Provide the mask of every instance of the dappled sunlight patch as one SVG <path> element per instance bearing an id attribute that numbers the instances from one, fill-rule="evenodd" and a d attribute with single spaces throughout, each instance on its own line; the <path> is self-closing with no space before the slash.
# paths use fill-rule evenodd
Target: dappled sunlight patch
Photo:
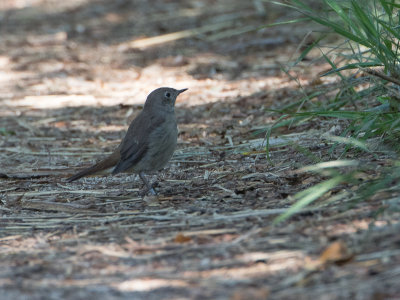
<path id="1" fill-rule="evenodd" d="M 169 279 L 146 278 L 137 279 L 127 280 L 120 283 L 110 285 L 118 290 L 126 292 L 129 291 L 131 292 L 136 291 L 149 291 L 162 288 L 181 287 L 187 287 L 190 285 L 183 280 Z"/>
<path id="2" fill-rule="evenodd" d="M 223 262 L 211 262 L 205 258 L 202 262 L 202 267 L 206 270 L 200 271 L 185 271 L 184 274 L 185 278 L 193 278 L 200 277 L 204 280 L 208 280 L 226 282 L 238 280 L 254 279 L 277 275 L 287 271 L 289 273 L 298 271 L 303 268 L 305 256 L 301 251 L 275 251 L 274 252 L 264 253 L 252 253 L 239 255 L 236 259 L 232 259 L 231 263 L 227 260 Z M 206 268 L 207 266 L 211 269 Z"/>
<path id="3" fill-rule="evenodd" d="M 68 96 L 60 95 L 41 95 L 39 96 L 27 96 L 20 100 L 15 100 L 6 102 L 7 105 L 12 106 L 16 106 L 29 107 L 39 109 L 49 109 L 60 108 L 68 106 L 83 106 L 81 105 L 96 106 L 102 103 L 92 95 L 66 95 Z M 104 105 L 107 101 L 105 100 Z"/>

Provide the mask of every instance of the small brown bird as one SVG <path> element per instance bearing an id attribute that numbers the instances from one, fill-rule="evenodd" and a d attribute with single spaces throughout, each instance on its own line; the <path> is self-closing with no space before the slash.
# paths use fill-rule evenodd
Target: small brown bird
<path id="1" fill-rule="evenodd" d="M 164 167 L 173 155 L 177 142 L 178 131 L 174 107 L 177 96 L 188 89 L 177 90 L 172 88 L 163 87 L 155 90 L 148 95 L 143 109 L 137 117 L 132 121 L 124 138 L 118 147 L 113 153 L 103 160 L 90 167 L 83 170 L 67 179 L 68 183 L 85 176 L 99 173 L 114 167 L 112 175 L 122 172 L 132 172 L 138 174 L 152 195 L 156 195 L 156 193 L 143 174 L 149 172 L 158 171 Z"/>

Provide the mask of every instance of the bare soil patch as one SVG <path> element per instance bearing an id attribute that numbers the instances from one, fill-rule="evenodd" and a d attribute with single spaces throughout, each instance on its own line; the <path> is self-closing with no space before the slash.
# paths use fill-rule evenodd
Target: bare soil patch
<path id="1" fill-rule="evenodd" d="M 397 194 L 386 191 L 362 203 L 327 202 L 323 199 L 278 226 L 272 226 L 272 221 L 293 203 L 292 195 L 325 179 L 315 175 L 295 172 L 299 167 L 314 163 L 314 157 L 330 160 L 330 145 L 320 137 L 325 133 L 341 131 L 346 124 L 327 119 L 313 120 L 302 125 L 278 130 L 271 140 L 271 161 L 267 159 L 263 146 L 264 135 L 254 133 L 276 121 L 276 116 L 264 111 L 300 99 L 303 95 L 297 84 L 281 71 L 281 66 L 297 55 L 296 49 L 304 37 L 313 27 L 305 24 L 250 30 L 260 25 L 285 20 L 295 15 L 290 11 L 267 5 L 265 15 L 250 1 L 209 0 L 205 1 L 131 1 L 79 0 L 63 1 L 39 0 L 25 1 L 3 0 L 0 6 L 0 174 L 0 288 L 3 299 L 93 299 L 268 299 L 396 299 L 400 294 L 399 211 L 382 211 Z M 177 152 L 166 169 L 151 178 L 160 194 L 157 199 L 141 196 L 142 182 L 133 175 L 97 176 L 70 183 L 65 182 L 66 177 L 82 166 L 87 166 L 103 157 L 117 146 L 129 123 L 140 110 L 147 94 L 159 86 L 190 89 L 180 97 L 176 108 L 180 130 Z M 318 74 L 330 66 L 307 60 L 296 68 L 298 78 L 306 89 L 332 84 L 327 79 L 317 80 Z M 374 159 L 382 169 L 392 156 L 382 150 L 378 158 L 359 153 L 351 154 L 368 161 Z M 362 174 L 366 178 L 377 174 Z"/>

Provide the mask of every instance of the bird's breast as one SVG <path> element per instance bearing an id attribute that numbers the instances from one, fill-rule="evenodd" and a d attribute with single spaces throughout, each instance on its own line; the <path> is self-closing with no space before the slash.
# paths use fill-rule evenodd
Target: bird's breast
<path id="1" fill-rule="evenodd" d="M 161 125 L 156 128 L 152 133 L 149 142 L 148 149 L 145 156 L 139 165 L 144 165 L 149 169 L 143 171 L 154 171 L 162 169 L 168 162 L 172 156 L 177 144 L 178 130 L 177 125 L 175 120 L 168 120 Z"/>

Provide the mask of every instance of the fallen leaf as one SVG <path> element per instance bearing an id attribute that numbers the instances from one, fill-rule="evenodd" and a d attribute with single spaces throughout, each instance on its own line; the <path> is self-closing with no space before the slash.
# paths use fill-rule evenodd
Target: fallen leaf
<path id="1" fill-rule="evenodd" d="M 179 243 L 186 243 L 192 240 L 191 238 L 180 233 L 178 234 L 177 234 L 174 240 L 174 242 Z"/>
<path id="2" fill-rule="evenodd" d="M 319 259 L 322 264 L 332 263 L 341 264 L 345 263 L 351 260 L 354 256 L 350 251 L 347 246 L 343 241 L 336 241 L 327 247 L 320 256 Z"/>
<path id="3" fill-rule="evenodd" d="M 260 300 L 265 300 L 268 298 L 269 294 L 269 289 L 267 288 L 246 288 L 234 292 L 232 296 L 231 295 L 231 300 L 245 300 L 249 299 Z"/>

